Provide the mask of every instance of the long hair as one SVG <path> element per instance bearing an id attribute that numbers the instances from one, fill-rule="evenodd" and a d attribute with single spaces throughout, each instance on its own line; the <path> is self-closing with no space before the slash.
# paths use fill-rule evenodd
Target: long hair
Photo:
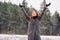
<path id="1" fill-rule="evenodd" d="M 36 9 L 33 9 L 32 12 L 32 14 L 34 10 L 36 12 L 36 16 L 32 16 L 31 14 L 30 18 L 33 19 L 34 19 L 38 17 L 38 13 Z"/>

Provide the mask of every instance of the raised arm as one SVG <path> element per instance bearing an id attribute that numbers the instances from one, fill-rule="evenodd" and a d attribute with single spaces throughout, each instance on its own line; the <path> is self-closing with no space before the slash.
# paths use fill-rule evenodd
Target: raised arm
<path id="1" fill-rule="evenodd" d="M 45 11 L 47 8 L 51 3 L 50 3 L 48 4 L 47 4 L 45 8 L 43 10 L 39 18 L 39 20 L 41 20 L 43 16 Z"/>
<path id="2" fill-rule="evenodd" d="M 19 5 L 19 6 L 21 9 L 26 20 L 29 21 L 30 19 L 30 18 L 22 5 Z"/>

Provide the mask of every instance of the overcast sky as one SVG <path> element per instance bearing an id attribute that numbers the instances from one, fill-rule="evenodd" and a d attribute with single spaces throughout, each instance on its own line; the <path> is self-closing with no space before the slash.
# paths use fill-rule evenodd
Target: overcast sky
<path id="1" fill-rule="evenodd" d="M 49 8 L 51 13 L 52 13 L 53 15 L 56 10 L 60 13 L 60 0 L 46 0 L 47 5 L 50 1 L 51 3 L 51 5 L 47 8 Z M 26 0 L 28 4 L 29 8 L 31 5 L 36 9 L 39 10 L 40 9 L 40 5 L 43 0 Z M 21 4 L 23 0 L 0 0 L 0 1 L 4 2 L 4 1 L 8 2 L 9 1 L 13 3 L 13 4 L 17 4 L 17 6 L 20 2 Z"/>

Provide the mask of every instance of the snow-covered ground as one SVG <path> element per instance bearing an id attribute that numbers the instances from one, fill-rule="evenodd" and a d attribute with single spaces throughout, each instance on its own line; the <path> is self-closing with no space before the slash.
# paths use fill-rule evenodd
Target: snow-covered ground
<path id="1" fill-rule="evenodd" d="M 27 35 L 14 35 L 4 34 L 0 34 L 0 40 L 27 40 L 27 38 L 28 40 Z M 60 36 L 41 36 L 41 40 L 60 40 Z"/>

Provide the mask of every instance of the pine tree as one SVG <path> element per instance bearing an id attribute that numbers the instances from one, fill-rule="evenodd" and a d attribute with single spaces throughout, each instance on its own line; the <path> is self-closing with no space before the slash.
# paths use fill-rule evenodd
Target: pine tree
<path id="1" fill-rule="evenodd" d="M 53 35 L 58 35 L 58 33 L 60 36 L 60 33 L 59 33 L 60 31 L 59 32 L 60 27 L 59 28 L 60 22 L 60 17 L 58 12 L 56 11 L 55 10 L 55 14 L 54 14 L 52 19 L 53 25 Z"/>
<path id="2" fill-rule="evenodd" d="M 24 15 L 22 18 L 21 29 L 22 33 L 26 33 L 27 31 L 28 25 L 27 27 L 28 24 L 24 17 Z M 28 14 L 29 16 L 29 6 L 28 8 L 26 0 L 23 0 L 22 4 L 25 10 Z M 22 14 L 23 15 L 23 11 Z"/>
<path id="3" fill-rule="evenodd" d="M 45 12 L 44 11 L 44 15 L 41 22 L 41 26 L 43 26 L 43 29 L 40 30 L 42 30 L 42 34 L 51 34 L 50 33 L 51 30 L 48 28 L 50 28 L 51 20 L 51 14 L 49 9 L 47 8 Z M 41 4 L 40 11 L 41 14 L 44 8 L 45 6 L 46 8 L 46 1 L 44 0 L 43 1 Z M 47 29 L 47 33 L 46 31 Z M 43 33 L 43 32 L 44 32 L 45 33 Z"/>

